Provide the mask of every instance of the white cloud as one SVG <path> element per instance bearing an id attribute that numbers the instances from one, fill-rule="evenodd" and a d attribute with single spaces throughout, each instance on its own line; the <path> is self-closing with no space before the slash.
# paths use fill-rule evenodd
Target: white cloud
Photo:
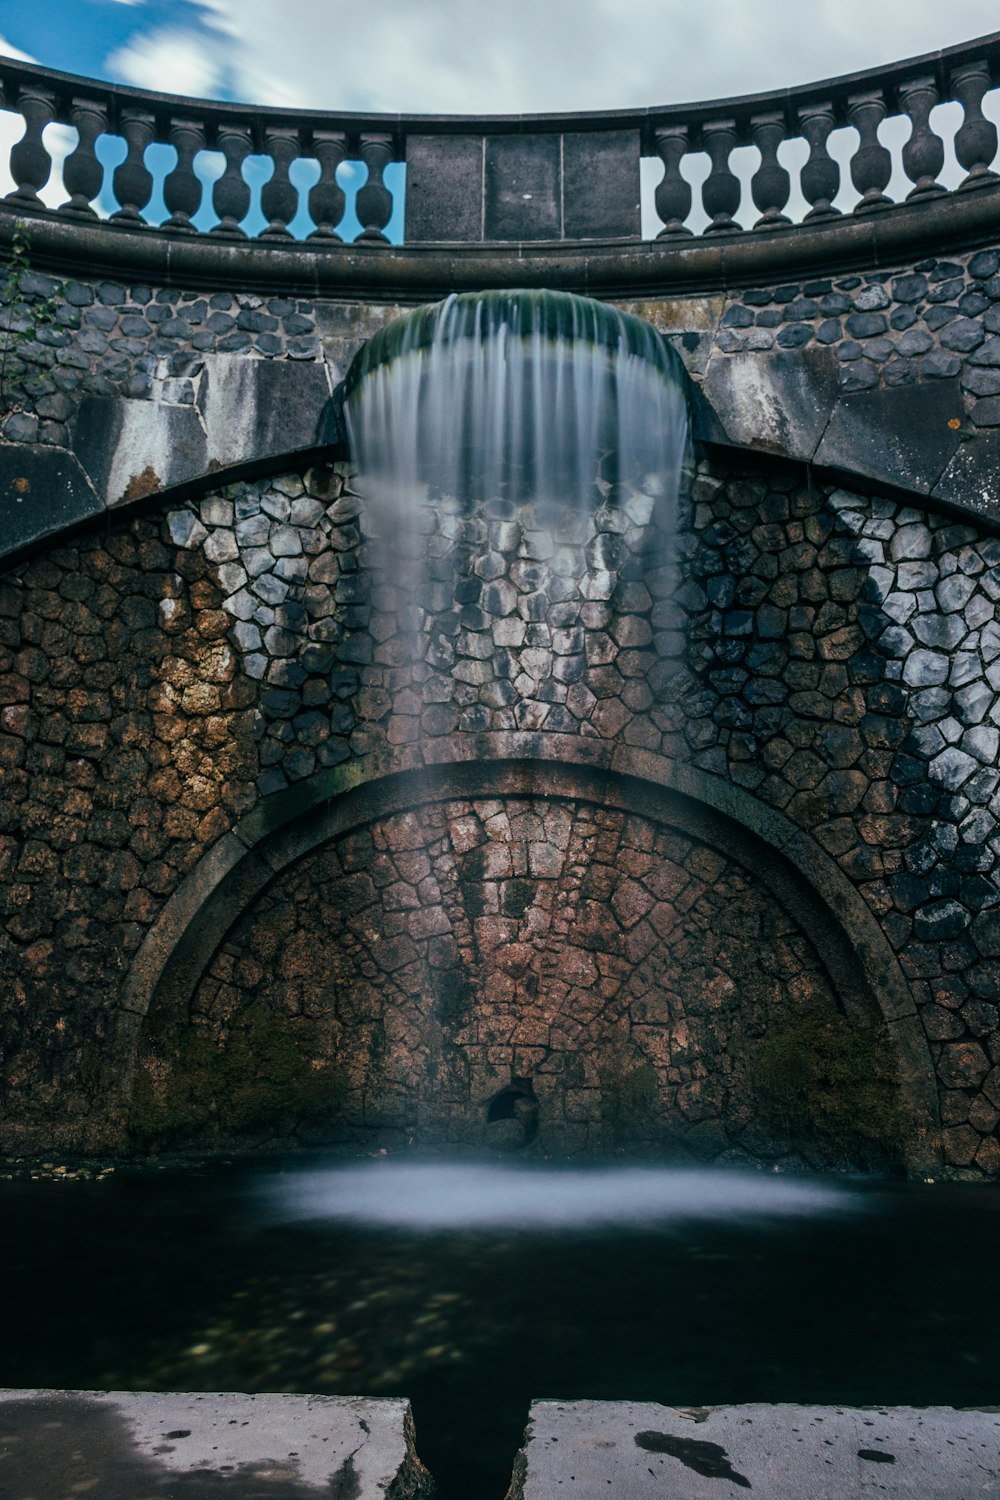
<path id="1" fill-rule="evenodd" d="M 201 10 L 225 68 L 228 93 L 255 102 L 408 112 L 501 112 L 609 108 L 687 101 L 803 83 L 949 45 L 989 31 L 996 26 L 996 0 L 881 0 L 814 0 L 806 15 L 794 0 L 635 0 L 506 0 L 505 6 L 485 8 L 465 0 L 368 0 L 364 6 L 333 0 L 205 0 L 192 0 Z"/>
<path id="2" fill-rule="evenodd" d="M 175 94 L 210 97 L 221 88 L 223 80 L 223 65 L 216 48 L 206 43 L 206 39 L 196 31 L 173 28 L 164 28 L 135 35 L 107 59 L 107 68 L 112 75 L 138 87 Z"/>
<path id="3" fill-rule="evenodd" d="M 37 59 L 8 42 L 1 34 L 0 36 L 0 54 L 10 59 L 36 63 Z"/>

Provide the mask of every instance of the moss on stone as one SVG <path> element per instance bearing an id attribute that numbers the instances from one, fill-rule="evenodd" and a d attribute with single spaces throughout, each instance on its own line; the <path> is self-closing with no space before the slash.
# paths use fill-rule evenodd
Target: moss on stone
<path id="1" fill-rule="evenodd" d="M 140 1066 L 133 1089 L 128 1123 L 129 1139 L 136 1149 L 146 1151 L 162 1147 L 227 1140 L 274 1130 L 293 1135 L 297 1126 L 335 1118 L 347 1090 L 343 1073 L 335 1065 L 316 1065 L 302 1024 L 257 1005 L 244 1013 L 223 1047 L 190 1026 L 179 1027 L 158 1037 Z"/>
<path id="2" fill-rule="evenodd" d="M 902 1159 L 906 1117 L 900 1100 L 894 1055 L 884 1032 L 855 1030 L 844 1017 L 808 1011 L 791 1018 L 781 1029 L 771 1031 L 761 1043 L 756 1058 L 755 1079 L 760 1119 L 782 1132 L 791 1146 L 817 1150 L 825 1158 L 859 1166 L 895 1164 Z"/>
<path id="3" fill-rule="evenodd" d="M 646 1060 L 638 1060 L 624 1049 L 615 1050 L 600 1071 L 602 1121 L 614 1141 L 620 1144 L 649 1139 L 655 1130 L 658 1077 L 654 1066 Z"/>
<path id="4" fill-rule="evenodd" d="M 514 877 L 505 883 L 502 894 L 502 910 L 505 917 L 520 920 L 535 900 L 536 882 L 532 879 L 521 877 Z"/>

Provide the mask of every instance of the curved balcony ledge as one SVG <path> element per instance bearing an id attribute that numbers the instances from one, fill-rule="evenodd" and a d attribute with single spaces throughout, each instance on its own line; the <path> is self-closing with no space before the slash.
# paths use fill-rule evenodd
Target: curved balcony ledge
<path id="1" fill-rule="evenodd" d="M 602 297 L 717 291 L 812 274 L 829 274 L 892 265 L 927 254 L 968 250 L 995 243 L 1000 235 L 1000 182 L 986 182 L 980 189 L 900 205 L 867 215 L 753 233 L 720 235 L 686 240 L 524 243 L 478 246 L 445 243 L 398 247 L 359 243 L 321 249 L 310 243 L 181 236 L 105 222 L 86 222 L 0 205 L 0 245 L 9 246 L 19 222 L 30 225 L 32 265 L 65 273 L 93 274 L 189 287 L 420 303 L 456 291 L 498 287 L 549 287 Z"/>
<path id="2" fill-rule="evenodd" d="M 540 284 L 608 296 L 722 289 L 809 272 L 878 267 L 934 250 L 975 248 L 996 237 L 1000 188 L 997 128 L 982 110 L 984 97 L 1000 83 L 1000 32 L 960 46 L 818 84 L 689 105 L 598 113 L 470 117 L 332 114 L 186 99 L 111 85 L 0 58 L 0 102 L 24 118 L 24 135 L 9 151 L 14 189 L 0 205 L 0 244 L 9 243 L 18 220 L 30 223 L 32 263 L 169 284 L 420 302 L 454 289 Z M 663 229 L 654 241 L 639 237 L 640 161 L 645 156 L 663 163 L 654 203 Z M 964 178 L 949 189 L 940 182 L 947 150 L 930 117 L 936 106 L 952 101 L 963 109 L 952 147 Z M 71 127 L 77 138 L 61 168 L 66 201 L 51 209 L 40 199 L 57 164 L 45 134 L 49 126 Z M 881 124 L 896 116 L 910 131 L 895 159 L 879 135 Z M 853 130 L 857 147 L 846 165 L 827 150 L 832 132 Z M 740 183 L 732 154 L 749 146 L 760 160 L 748 183 Z M 709 160 L 708 178 L 693 187 L 681 166 L 693 154 Z M 387 168 L 406 163 L 405 206 L 387 182 Z M 100 141 L 116 134 L 125 159 L 109 168 Z M 794 141 L 805 163 L 790 172 L 778 152 Z M 223 160 L 222 176 L 207 182 L 205 152 Z M 343 242 L 355 214 L 362 233 L 352 244 Z M 831 205 L 854 196 L 854 211 L 839 213 Z M 795 201 L 806 216 L 801 224 L 788 221 Z M 350 162 L 358 188 L 344 191 Z M 886 196 L 892 181 L 903 201 Z"/>

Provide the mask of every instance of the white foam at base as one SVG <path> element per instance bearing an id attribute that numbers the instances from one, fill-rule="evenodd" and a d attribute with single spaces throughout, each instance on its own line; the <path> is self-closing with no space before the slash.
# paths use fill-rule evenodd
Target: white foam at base
<path id="1" fill-rule="evenodd" d="M 480 1163 L 398 1163 L 381 1161 L 288 1173 L 265 1189 L 269 1216 L 279 1221 L 322 1221 L 426 1231 L 476 1229 L 557 1230 L 652 1226 L 686 1220 L 737 1220 L 839 1213 L 857 1207 L 858 1196 L 845 1189 L 808 1180 L 734 1171 L 635 1166 L 600 1168 L 549 1168 Z"/>

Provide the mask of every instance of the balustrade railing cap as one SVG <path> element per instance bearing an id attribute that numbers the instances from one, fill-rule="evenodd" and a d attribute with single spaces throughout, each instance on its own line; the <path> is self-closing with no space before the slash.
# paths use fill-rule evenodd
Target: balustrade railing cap
<path id="1" fill-rule="evenodd" d="M 1000 35 L 997 31 L 955 46 L 825 80 L 781 89 L 702 101 L 607 110 L 502 114 L 418 114 L 290 108 L 204 99 L 140 89 L 76 75 L 0 55 L 0 80 L 8 108 L 16 106 L 16 91 L 27 89 L 48 93 L 65 106 L 75 99 L 101 100 L 113 114 L 130 107 L 151 112 L 162 127 L 181 112 L 213 123 L 235 118 L 252 122 L 259 136 L 269 127 L 332 128 L 387 131 L 397 138 L 408 133 L 441 134 L 489 131 L 495 134 L 558 131 L 596 131 L 627 128 L 648 130 L 679 118 L 691 124 L 733 115 L 740 124 L 763 111 L 790 110 L 818 100 L 846 101 L 848 95 L 879 88 L 890 92 L 918 76 L 931 77 L 944 87 L 950 75 L 979 62 L 1000 71 Z"/>

